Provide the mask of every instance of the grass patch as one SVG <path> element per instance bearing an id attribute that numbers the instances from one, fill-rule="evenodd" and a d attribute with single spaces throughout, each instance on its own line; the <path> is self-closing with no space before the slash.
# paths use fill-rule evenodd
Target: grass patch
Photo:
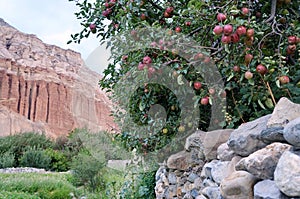
<path id="1" fill-rule="evenodd" d="M 0 174 L 0 193 L 2 193 L 3 197 L 0 194 L 0 198 L 9 198 L 3 194 L 11 194 L 16 196 L 11 198 L 18 198 L 19 196 L 15 194 L 20 194 L 20 198 L 31 198 L 54 199 L 66 199 L 71 198 L 70 193 L 76 193 L 76 188 L 68 180 L 70 174 L 53 173 L 49 174 L 28 173 L 8 174 L 2 173 L 4 174 Z"/>

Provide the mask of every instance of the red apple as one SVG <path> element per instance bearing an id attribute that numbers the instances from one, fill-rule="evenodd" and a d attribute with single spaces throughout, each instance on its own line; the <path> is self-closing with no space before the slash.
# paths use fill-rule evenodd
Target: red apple
<path id="1" fill-rule="evenodd" d="M 281 84 L 286 84 L 290 82 L 290 80 L 288 76 L 284 75 L 284 76 L 279 77 L 279 80 Z"/>
<path id="2" fill-rule="evenodd" d="M 171 18 L 172 16 L 172 14 L 165 11 L 164 13 L 164 17 L 167 18 Z"/>
<path id="3" fill-rule="evenodd" d="M 209 102 L 209 97 L 207 96 L 205 97 L 203 97 L 200 102 L 202 105 L 207 105 Z"/>
<path id="4" fill-rule="evenodd" d="M 258 66 L 257 64 L 256 70 L 257 72 L 263 75 L 267 72 L 267 69 L 264 65 L 260 64 Z"/>
<path id="5" fill-rule="evenodd" d="M 146 65 L 140 62 L 138 65 L 138 70 L 144 70 L 145 66 Z"/>
<path id="6" fill-rule="evenodd" d="M 222 34 L 223 31 L 223 27 L 219 25 L 218 25 L 216 26 L 215 26 L 213 30 L 214 34 L 218 35 Z"/>
<path id="7" fill-rule="evenodd" d="M 226 20 L 226 15 L 222 13 L 218 13 L 217 16 L 217 20 L 220 22 L 222 22 Z"/>
<path id="8" fill-rule="evenodd" d="M 231 36 L 229 36 L 223 35 L 221 41 L 223 42 L 221 43 L 228 44 L 231 42 Z"/>
<path id="9" fill-rule="evenodd" d="M 231 40 L 233 43 L 237 43 L 240 39 L 238 34 L 236 33 L 235 33 L 231 35 Z"/>
<path id="10" fill-rule="evenodd" d="M 200 90 L 202 86 L 201 82 L 197 81 L 195 82 L 194 83 L 194 89 L 196 90 Z"/>
<path id="11" fill-rule="evenodd" d="M 128 55 L 123 55 L 122 58 L 123 61 L 126 61 L 128 59 Z"/>
<path id="12" fill-rule="evenodd" d="M 211 61 L 210 56 L 209 58 L 208 56 L 204 58 L 203 63 L 209 63 Z"/>
<path id="13" fill-rule="evenodd" d="M 148 56 L 145 56 L 143 59 L 143 64 L 148 64 L 152 63 L 152 59 Z"/>
<path id="14" fill-rule="evenodd" d="M 94 24 L 90 24 L 89 26 L 90 30 L 92 33 L 96 33 L 96 25 Z"/>
<path id="15" fill-rule="evenodd" d="M 252 61 L 253 57 L 253 55 L 251 54 L 246 54 L 245 57 L 245 64 L 247 65 Z"/>
<path id="16" fill-rule="evenodd" d="M 297 42 L 297 36 L 292 35 L 294 36 L 289 36 L 288 39 L 288 43 L 291 44 L 296 44 Z"/>
<path id="17" fill-rule="evenodd" d="M 233 28 L 232 25 L 228 24 L 224 26 L 223 30 L 225 35 L 229 35 L 233 32 Z"/>
<path id="18" fill-rule="evenodd" d="M 90 24 L 89 27 L 91 29 L 95 29 L 96 28 L 96 24 Z"/>
<path id="19" fill-rule="evenodd" d="M 147 17 L 146 16 L 143 12 L 140 16 L 141 20 L 146 20 Z"/>
<path id="20" fill-rule="evenodd" d="M 165 12 L 166 12 L 171 14 L 174 10 L 174 8 L 173 7 L 170 7 L 166 8 Z"/>
<path id="21" fill-rule="evenodd" d="M 102 12 L 102 14 L 104 17 L 108 17 L 111 13 L 113 11 L 109 8 L 105 10 Z"/>
<path id="22" fill-rule="evenodd" d="M 226 98 L 227 94 L 226 91 L 223 91 L 221 94 L 222 99 L 223 98 Z"/>
<path id="23" fill-rule="evenodd" d="M 244 35 L 245 35 L 247 30 L 246 29 L 244 26 L 239 26 L 236 31 L 236 32 L 239 36 Z"/>
<path id="24" fill-rule="evenodd" d="M 241 70 L 242 69 L 238 66 L 236 64 L 233 68 L 233 71 L 236 72 L 240 72 Z"/>
<path id="25" fill-rule="evenodd" d="M 191 21 L 186 21 L 185 24 L 187 26 L 191 26 Z"/>
<path id="26" fill-rule="evenodd" d="M 254 36 L 254 29 L 248 29 L 246 33 L 246 36 L 250 38 Z"/>
<path id="27" fill-rule="evenodd" d="M 155 73 L 156 69 L 153 67 L 149 67 L 148 70 L 148 75 L 151 75 Z"/>
<path id="28" fill-rule="evenodd" d="M 241 10 L 243 15 L 248 15 L 249 13 L 249 9 L 245 7 L 244 6 Z"/>
<path id="29" fill-rule="evenodd" d="M 210 88 L 209 90 L 209 94 L 212 95 L 216 94 L 215 93 L 215 89 L 214 88 Z"/>
<path id="30" fill-rule="evenodd" d="M 179 33 L 180 31 L 181 33 L 181 28 L 180 27 L 176 27 L 175 30 L 175 32 Z"/>
<path id="31" fill-rule="evenodd" d="M 253 78 L 253 73 L 249 71 L 246 71 L 244 75 L 247 80 L 248 78 L 248 80 Z"/>
<path id="32" fill-rule="evenodd" d="M 198 53 L 194 55 L 194 60 L 198 60 L 203 59 L 204 55 L 202 53 Z"/>

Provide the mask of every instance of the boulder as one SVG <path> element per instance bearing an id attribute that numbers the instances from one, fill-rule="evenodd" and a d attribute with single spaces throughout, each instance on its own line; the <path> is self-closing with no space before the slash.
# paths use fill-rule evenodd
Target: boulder
<path id="1" fill-rule="evenodd" d="M 208 132 L 198 131 L 191 135 L 186 139 L 185 150 L 189 151 L 192 149 L 197 149 L 205 158 L 208 161 L 212 160 L 217 158 L 217 148 L 223 143 L 227 141 L 230 135 L 233 130 L 231 129 L 224 129 L 220 130 L 217 130 Z"/>
<path id="2" fill-rule="evenodd" d="M 253 187 L 257 180 L 253 175 L 245 171 L 234 171 L 231 175 L 222 180 L 220 187 L 221 194 L 223 198 L 230 199 L 253 199 Z"/>
<path id="3" fill-rule="evenodd" d="M 255 184 L 254 189 L 254 199 L 288 199 L 288 197 L 286 196 L 281 192 L 280 191 L 276 185 L 276 184 L 274 181 L 270 180 L 264 180 Z"/>
<path id="4" fill-rule="evenodd" d="M 275 142 L 281 142 L 286 143 L 287 141 L 285 139 L 283 135 L 283 131 L 284 127 L 271 127 L 266 129 L 261 132 L 260 139 L 264 142 L 268 144 Z"/>
<path id="5" fill-rule="evenodd" d="M 293 120 L 284 127 L 283 135 L 287 142 L 294 146 L 297 150 L 297 147 L 299 150 L 300 146 L 300 117 L 297 117 L 299 118 Z"/>
<path id="6" fill-rule="evenodd" d="M 287 144 L 279 143 L 274 143 L 269 145 L 264 148 L 259 150 L 240 160 L 236 165 L 236 170 L 243 170 L 247 171 L 256 177 L 260 179 L 273 179 L 274 177 L 274 172 L 279 159 L 283 153 L 291 148 L 291 146 Z"/>
<path id="7" fill-rule="evenodd" d="M 183 151 L 179 152 L 170 156 L 167 161 L 167 167 L 171 169 L 184 170 L 185 170 L 190 167 L 194 166 L 196 163 L 199 164 L 198 159 L 195 163 L 194 157 L 193 159 L 192 153 L 186 151 Z"/>
<path id="8" fill-rule="evenodd" d="M 220 190 L 218 186 L 212 186 L 208 187 L 205 187 L 202 191 L 202 195 L 208 198 L 209 199 L 221 199 L 221 195 Z"/>
<path id="9" fill-rule="evenodd" d="M 286 195 L 292 197 L 300 197 L 300 154 L 299 150 L 298 152 L 287 151 L 282 154 L 282 155 L 279 160 L 276 168 L 274 174 L 275 183 L 280 190 L 282 192 Z"/>
<path id="10" fill-rule="evenodd" d="M 217 150 L 217 159 L 221 160 L 222 161 L 230 161 L 235 155 L 234 151 L 229 149 L 228 145 L 226 144 L 228 143 L 224 143 L 220 145 Z"/>
<path id="11" fill-rule="evenodd" d="M 231 133 L 230 137 L 227 143 L 230 149 L 234 151 L 237 154 L 243 156 L 247 156 L 252 153 L 266 146 L 267 144 L 263 142 L 263 141 L 259 139 L 261 132 L 266 129 L 266 125 L 271 115 L 267 115 L 267 116 L 262 117 L 255 120 L 251 122 L 245 123 L 241 125 L 235 130 Z"/>
<path id="12" fill-rule="evenodd" d="M 272 115 L 267 124 L 268 127 L 280 127 L 284 126 L 291 121 L 299 117 L 300 117 L 300 104 L 298 104 L 291 102 L 288 98 L 282 97 L 278 102 L 273 111 Z"/>
<path id="13" fill-rule="evenodd" d="M 211 170 L 211 174 L 213 181 L 220 185 L 221 181 L 230 174 L 231 174 L 230 163 L 230 161 L 224 161 L 226 162 L 218 161 L 212 166 Z"/>

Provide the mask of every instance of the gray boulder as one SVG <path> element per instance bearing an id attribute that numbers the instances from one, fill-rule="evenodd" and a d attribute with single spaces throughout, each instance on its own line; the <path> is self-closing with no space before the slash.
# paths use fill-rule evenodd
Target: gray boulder
<path id="1" fill-rule="evenodd" d="M 268 128 L 262 131 L 260 137 L 261 140 L 268 144 L 275 142 L 281 142 L 285 143 L 287 142 L 284 137 L 283 135 L 283 131 L 284 127 L 270 127 L 272 128 Z"/>
<path id="2" fill-rule="evenodd" d="M 194 149 L 198 150 L 199 156 L 200 157 L 202 153 L 204 158 L 209 161 L 217 158 L 217 148 L 223 143 L 227 141 L 229 137 L 233 130 L 231 129 L 220 129 L 222 130 L 217 130 L 208 132 L 198 131 L 191 135 L 186 139 L 185 149 L 186 151 L 190 151 Z"/>
<path id="3" fill-rule="evenodd" d="M 229 176 L 222 180 L 220 187 L 221 193 L 222 196 L 227 199 L 253 199 L 253 187 L 257 180 L 253 175 L 245 171 L 235 171 Z"/>
<path id="4" fill-rule="evenodd" d="M 291 121 L 299 117 L 300 117 L 300 104 L 297 104 L 292 102 L 288 99 L 284 97 L 280 99 L 275 107 L 271 117 L 268 122 L 267 125 L 269 127 L 280 127 L 284 126 Z"/>
<path id="5" fill-rule="evenodd" d="M 292 197 L 300 197 L 300 154 L 296 154 L 290 151 L 285 151 L 282 155 L 279 160 L 276 168 L 274 174 L 275 183 L 280 190 L 282 192 L 286 195 Z"/>
<path id="6" fill-rule="evenodd" d="M 234 151 L 229 149 L 228 145 L 226 144 L 228 143 L 224 143 L 220 145 L 217 150 L 217 159 L 221 160 L 222 161 L 230 161 L 235 155 Z"/>
<path id="7" fill-rule="evenodd" d="M 276 185 L 276 184 L 274 181 L 270 180 L 265 180 L 258 182 L 254 187 L 254 199 L 287 199 L 289 198 L 282 193 L 280 191 Z"/>
<path id="8" fill-rule="evenodd" d="M 283 131 L 283 135 L 287 142 L 291 144 L 296 148 L 300 149 L 300 117 L 298 118 L 293 120 L 285 126 L 284 130 Z"/>
<path id="9" fill-rule="evenodd" d="M 267 115 L 267 116 L 262 117 L 255 120 L 251 122 L 245 123 L 241 125 L 237 129 L 232 132 L 230 137 L 227 143 L 230 149 L 234 151 L 237 154 L 243 156 L 247 156 L 256 151 L 266 146 L 267 144 L 263 142 L 263 141 L 259 139 L 262 131 L 266 129 L 266 125 L 271 115 Z"/>
<path id="10" fill-rule="evenodd" d="M 243 170 L 247 171 L 256 177 L 260 179 L 273 179 L 274 177 L 274 172 L 279 159 L 283 153 L 291 148 L 291 146 L 287 144 L 279 143 L 274 143 L 269 145 L 264 148 L 257 151 L 242 159 L 238 162 L 236 166 L 236 170 Z"/>

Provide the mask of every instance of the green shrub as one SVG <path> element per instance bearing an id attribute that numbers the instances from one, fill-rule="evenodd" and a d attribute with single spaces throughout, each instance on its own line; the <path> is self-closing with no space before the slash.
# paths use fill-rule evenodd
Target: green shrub
<path id="1" fill-rule="evenodd" d="M 48 169 L 50 168 L 51 158 L 47 155 L 46 151 L 40 149 L 34 148 L 28 148 L 20 159 L 20 165 L 24 167 L 31 167 Z"/>
<path id="2" fill-rule="evenodd" d="M 63 152 L 49 148 L 45 150 L 46 154 L 50 157 L 51 161 L 50 164 L 50 168 L 48 168 L 52 171 L 58 171 L 56 172 L 67 171 L 69 168 L 69 162 L 66 156 Z"/>
<path id="3" fill-rule="evenodd" d="M 103 169 L 105 165 L 105 161 L 99 160 L 96 159 L 89 154 L 85 151 L 81 151 L 77 156 L 73 158 L 73 160 L 71 164 L 71 169 L 73 172 L 74 178 L 77 186 L 80 185 L 86 185 L 90 190 L 95 191 L 99 189 L 103 189 L 104 185 L 103 181 L 100 175 L 101 173 L 101 169 Z"/>
<path id="4" fill-rule="evenodd" d="M 15 157 L 15 165 L 13 166 L 19 166 L 19 160 L 25 151 L 28 147 L 32 147 L 44 149 L 53 147 L 53 144 L 51 140 L 44 135 L 46 134 L 39 134 L 30 132 L 28 133 L 22 133 L 5 137 L 1 137 L 0 140 L 0 154 L 2 154 L 6 152 L 11 152 Z"/>
<path id="5" fill-rule="evenodd" d="M 13 167 L 14 165 L 15 159 L 14 154 L 13 154 L 9 151 L 7 152 L 6 152 L 2 154 L 0 154 L 0 168 L 6 168 Z"/>
<path id="6" fill-rule="evenodd" d="M 81 139 L 80 134 L 89 132 L 85 129 L 75 129 L 68 135 L 66 143 L 64 145 L 64 152 L 69 160 L 73 159 L 72 158 L 78 154 L 83 147 L 83 143 Z"/>
<path id="7" fill-rule="evenodd" d="M 141 173 L 130 176 L 132 177 L 124 183 L 122 188 L 120 191 L 120 198 L 123 199 L 131 198 L 140 199 L 145 199 L 143 198 L 151 199 L 155 199 L 155 189 L 154 191 L 155 185 L 155 171 L 151 171 L 153 172 Z"/>

